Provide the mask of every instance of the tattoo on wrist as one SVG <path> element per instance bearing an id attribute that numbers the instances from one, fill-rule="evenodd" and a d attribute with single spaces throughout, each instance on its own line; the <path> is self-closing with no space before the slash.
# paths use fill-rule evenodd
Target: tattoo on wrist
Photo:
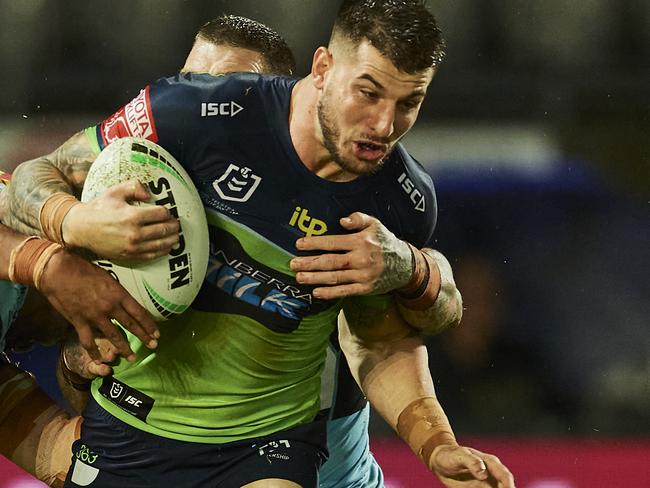
<path id="1" fill-rule="evenodd" d="M 389 236 L 379 231 L 378 236 L 382 249 L 386 250 L 384 253 L 384 269 L 376 284 L 375 291 L 376 294 L 386 293 L 404 286 L 411 278 L 413 268 L 412 259 L 407 243 L 398 239 L 393 236 Z M 393 239 L 397 243 L 391 243 Z"/>
<path id="2" fill-rule="evenodd" d="M 62 375 L 65 381 L 73 388 L 79 391 L 89 391 L 92 381 L 92 379 L 85 378 L 74 371 L 69 367 L 66 360 L 65 351 L 65 347 L 61 349 L 59 357 Z M 78 356 L 80 354 L 75 354 Z"/>

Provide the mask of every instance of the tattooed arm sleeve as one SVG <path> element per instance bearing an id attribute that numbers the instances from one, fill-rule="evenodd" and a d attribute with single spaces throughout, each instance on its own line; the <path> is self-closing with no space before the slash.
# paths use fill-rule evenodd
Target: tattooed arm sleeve
<path id="1" fill-rule="evenodd" d="M 6 199 L 7 210 L 4 223 L 18 231 L 30 234 L 42 235 L 41 227 L 39 221 L 39 212 L 42 205 L 49 196 L 57 192 L 65 192 L 79 196 L 89 169 L 97 154 L 83 131 L 73 136 L 51 154 L 22 163 L 13 173 L 11 183 L 3 194 Z"/>
<path id="2" fill-rule="evenodd" d="M 461 321 L 463 310 L 462 296 L 456 285 L 450 263 L 442 253 L 429 248 L 424 248 L 420 251 L 432 257 L 437 265 L 440 273 L 440 291 L 435 301 L 429 308 L 422 310 L 413 310 L 403 305 L 397 300 L 398 309 L 403 319 L 414 328 L 427 335 L 436 335 L 448 329 L 459 325 Z"/>

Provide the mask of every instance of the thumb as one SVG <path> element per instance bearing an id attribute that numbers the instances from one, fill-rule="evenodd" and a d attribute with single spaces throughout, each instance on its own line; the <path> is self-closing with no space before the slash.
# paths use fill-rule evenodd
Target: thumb
<path id="1" fill-rule="evenodd" d="M 132 179 L 113 186 L 109 190 L 111 196 L 127 202 L 134 201 L 146 201 L 151 197 L 145 186 L 136 179 Z"/>
<path id="2" fill-rule="evenodd" d="M 464 455 L 463 463 L 474 477 L 478 480 L 484 480 L 488 478 L 487 468 L 484 461 L 479 457 L 474 454 L 468 453 Z"/>
<path id="3" fill-rule="evenodd" d="M 461 474 L 469 472 L 474 479 L 483 480 L 487 479 L 488 475 L 487 469 L 483 459 L 468 449 L 461 446 L 453 446 L 441 445 L 436 448 L 431 455 L 429 462 L 429 466 L 432 471 L 451 477 Z"/>
<path id="4" fill-rule="evenodd" d="M 354 212 L 347 217 L 341 218 L 340 221 L 341 225 L 347 230 L 362 230 L 366 228 L 371 225 L 372 221 L 372 217 L 368 215 L 361 212 Z"/>
<path id="5" fill-rule="evenodd" d="M 93 361 L 88 364 L 87 368 L 88 374 L 94 378 L 98 376 L 109 376 L 112 372 L 112 368 L 108 365 L 104 363 L 97 363 Z"/>

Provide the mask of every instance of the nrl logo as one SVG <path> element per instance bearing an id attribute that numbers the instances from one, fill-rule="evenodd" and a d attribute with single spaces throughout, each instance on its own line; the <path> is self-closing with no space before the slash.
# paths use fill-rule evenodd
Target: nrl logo
<path id="1" fill-rule="evenodd" d="M 110 394 L 111 398 L 116 399 L 122 395 L 124 389 L 123 386 L 117 383 L 113 383 L 110 390 Z"/>
<path id="2" fill-rule="evenodd" d="M 213 186 L 219 195 L 224 200 L 242 202 L 247 202 L 261 182 L 261 177 L 254 175 L 251 169 L 246 167 L 241 168 L 231 163 L 223 175 L 213 182 Z"/>

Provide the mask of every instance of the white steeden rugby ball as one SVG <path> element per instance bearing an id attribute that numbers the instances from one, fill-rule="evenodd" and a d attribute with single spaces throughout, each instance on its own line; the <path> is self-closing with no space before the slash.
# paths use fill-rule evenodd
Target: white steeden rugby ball
<path id="1" fill-rule="evenodd" d="M 209 247 L 208 228 L 203 204 L 189 176 L 179 163 L 165 149 L 148 140 L 128 137 L 116 140 L 103 150 L 92 165 L 86 179 L 81 198 L 81 202 L 88 202 L 116 184 L 135 178 L 145 185 L 151 194 L 151 200 L 138 204 L 143 205 L 153 204 L 164 205 L 180 222 L 180 243 L 167 255 L 150 261 L 138 262 L 125 262 L 100 259 L 94 263 L 108 270 L 132 296 L 158 320 L 168 319 L 185 311 L 195 298 L 199 291 L 207 270 Z"/>

